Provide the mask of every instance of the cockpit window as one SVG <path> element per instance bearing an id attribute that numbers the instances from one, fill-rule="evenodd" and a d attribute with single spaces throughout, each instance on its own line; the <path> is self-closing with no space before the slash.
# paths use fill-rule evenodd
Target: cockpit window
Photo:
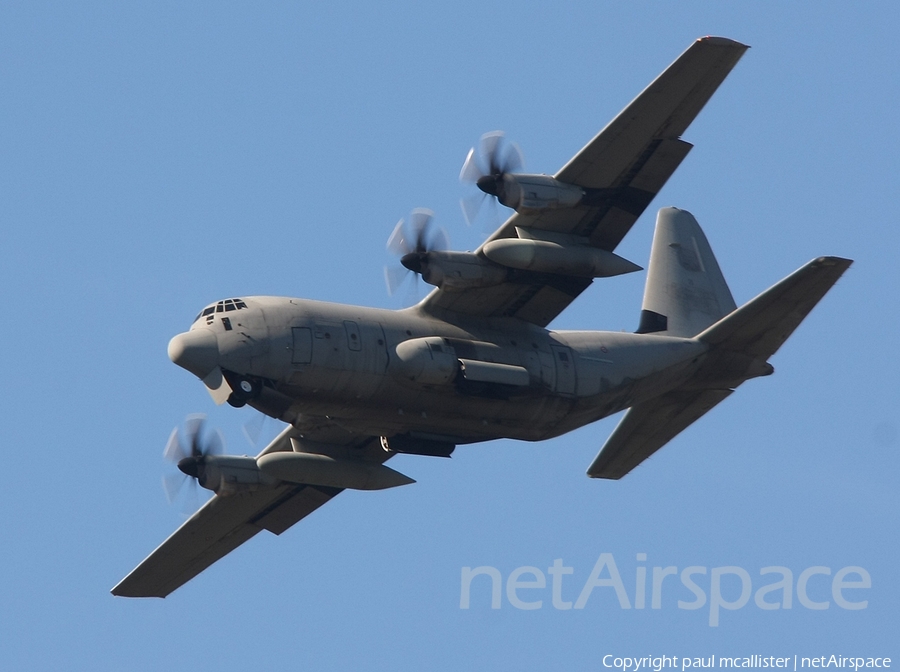
<path id="1" fill-rule="evenodd" d="M 206 307 L 195 317 L 194 323 L 203 317 L 207 317 L 207 323 L 210 324 L 213 322 L 215 313 L 229 312 L 237 310 L 246 309 L 247 307 L 246 303 L 241 299 L 234 298 L 221 301 Z"/>

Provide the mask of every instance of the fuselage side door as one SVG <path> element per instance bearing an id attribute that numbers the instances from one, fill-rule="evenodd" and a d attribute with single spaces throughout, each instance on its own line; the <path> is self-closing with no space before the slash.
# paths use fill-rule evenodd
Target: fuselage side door
<path id="1" fill-rule="evenodd" d="M 386 372 L 389 358 L 383 326 L 378 321 L 359 321 L 359 337 L 362 353 L 364 357 L 366 371 L 380 378 L 384 376 Z"/>
<path id="2" fill-rule="evenodd" d="M 573 354 L 570 348 L 560 345 L 551 345 L 556 369 L 555 391 L 560 394 L 570 395 L 574 395 L 576 390 L 576 374 Z"/>
<path id="3" fill-rule="evenodd" d="M 344 326 L 346 333 L 348 346 L 349 350 L 358 352 L 362 350 L 362 344 L 358 325 L 355 321 L 345 320 L 344 322 Z"/>
<path id="4" fill-rule="evenodd" d="M 306 327 L 292 327 L 292 363 L 295 367 L 311 363 L 312 358 L 312 332 L 310 328 Z"/>

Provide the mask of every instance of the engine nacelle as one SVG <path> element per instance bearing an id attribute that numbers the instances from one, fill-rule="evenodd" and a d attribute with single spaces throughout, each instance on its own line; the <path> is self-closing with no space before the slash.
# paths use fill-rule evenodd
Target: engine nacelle
<path id="1" fill-rule="evenodd" d="M 454 349 L 445 343 L 441 337 L 427 337 L 407 340 L 397 345 L 395 350 L 397 357 L 395 368 L 397 375 L 413 382 L 434 385 L 442 385 L 452 382 L 459 370 L 459 363 Z"/>
<path id="2" fill-rule="evenodd" d="M 466 289 L 496 285 L 504 282 L 507 276 L 507 270 L 492 263 L 476 254 L 468 252 L 432 251 L 427 253 L 418 270 L 424 281 L 448 291 L 460 291 Z"/>
<path id="3" fill-rule="evenodd" d="M 255 458 L 246 456 L 205 456 L 197 477 L 198 484 L 222 496 L 230 495 L 238 492 L 253 491 L 274 485 L 278 480 L 259 469 Z"/>
<path id="4" fill-rule="evenodd" d="M 498 199 L 500 203 L 521 213 L 539 212 L 543 210 L 574 207 L 580 203 L 585 195 L 585 190 L 577 186 L 561 182 L 548 175 L 532 174 L 505 174 L 502 181 L 502 185 L 498 192 Z"/>
<path id="5" fill-rule="evenodd" d="M 488 259 L 497 263 L 511 268 L 564 275 L 586 277 L 608 277 L 641 270 L 641 267 L 611 252 L 585 245 L 565 245 L 550 241 L 514 238 L 493 240 L 484 245 L 483 252 Z"/>

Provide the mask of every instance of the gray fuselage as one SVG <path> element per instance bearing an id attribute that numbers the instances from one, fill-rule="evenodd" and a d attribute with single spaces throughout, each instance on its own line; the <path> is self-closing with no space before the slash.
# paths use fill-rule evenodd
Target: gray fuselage
<path id="1" fill-rule="evenodd" d="M 259 382 L 259 392 L 247 402 L 267 414 L 303 428 L 331 424 L 352 432 L 385 437 L 404 433 L 466 443 L 501 438 L 535 441 L 557 436 L 661 394 L 687 380 L 708 347 L 693 339 L 615 332 L 551 331 L 514 319 L 454 318 L 453 323 L 422 313 L 417 307 L 395 311 L 280 297 L 248 297 L 236 308 L 219 301 L 220 311 L 198 316 L 190 331 L 206 330 L 215 335 L 219 366 L 230 376 Z"/>

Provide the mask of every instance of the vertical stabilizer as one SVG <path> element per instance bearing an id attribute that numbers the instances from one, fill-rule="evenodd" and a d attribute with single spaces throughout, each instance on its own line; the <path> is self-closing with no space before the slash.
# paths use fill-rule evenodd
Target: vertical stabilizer
<path id="1" fill-rule="evenodd" d="M 736 305 L 708 242 L 696 219 L 687 211 L 669 207 L 659 211 L 654 235 L 638 333 L 657 333 L 670 336 L 693 337 L 735 309 Z"/>

